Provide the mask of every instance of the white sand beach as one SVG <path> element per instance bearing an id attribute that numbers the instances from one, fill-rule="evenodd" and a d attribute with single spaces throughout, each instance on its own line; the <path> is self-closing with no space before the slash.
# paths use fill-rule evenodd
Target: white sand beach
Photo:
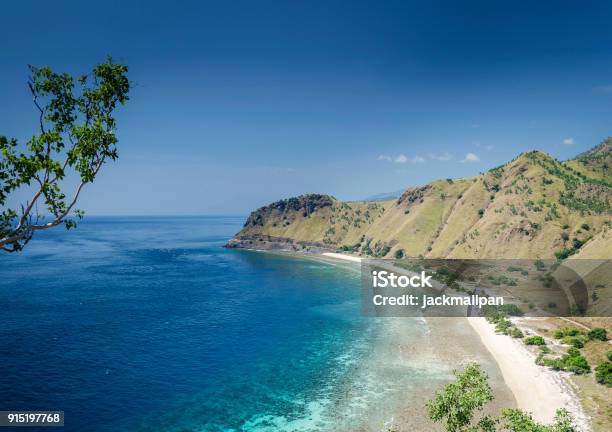
<path id="1" fill-rule="evenodd" d="M 560 408 L 565 408 L 573 415 L 581 431 L 591 431 L 590 423 L 582 408 L 569 383 L 564 380 L 561 374 L 535 364 L 533 355 L 523 346 L 519 340 L 503 335 L 495 333 L 494 327 L 481 317 L 472 317 L 466 319 L 492 355 L 500 368 L 505 382 L 514 395 L 519 408 L 531 412 L 534 418 L 540 422 L 549 423 L 553 420 L 556 410 Z"/>
<path id="2" fill-rule="evenodd" d="M 331 258 L 333 258 L 347 261 L 360 263 L 363 259 L 360 257 L 349 255 L 338 253 L 328 252 L 324 252 L 326 253 L 322 253 L 322 255 Z"/>
<path id="3" fill-rule="evenodd" d="M 547 424 L 553 422 L 556 411 L 560 408 L 566 408 L 572 415 L 580 432 L 587 432 L 592 430 L 589 418 L 584 412 L 569 380 L 565 379 L 562 373 L 556 372 L 535 364 L 535 357 L 519 340 L 503 335 L 495 333 L 495 328 L 482 317 L 466 318 L 471 327 L 487 349 L 498 366 L 506 385 L 514 397 L 519 408 L 531 413 L 537 421 Z M 338 253 L 323 253 L 322 255 L 329 258 L 358 263 L 363 262 L 361 257 Z"/>

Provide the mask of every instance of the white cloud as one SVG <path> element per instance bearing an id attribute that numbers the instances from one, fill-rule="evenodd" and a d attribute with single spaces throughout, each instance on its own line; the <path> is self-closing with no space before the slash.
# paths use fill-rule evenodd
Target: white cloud
<path id="1" fill-rule="evenodd" d="M 454 157 L 448 152 L 444 152 L 439 154 L 433 153 L 429 153 L 428 156 L 431 160 L 446 161 L 450 160 Z"/>
<path id="2" fill-rule="evenodd" d="M 425 163 L 425 158 L 421 157 L 422 156 L 409 157 L 404 154 L 398 154 L 397 156 L 393 156 L 381 154 L 377 159 L 381 161 L 393 162 L 398 164 L 413 163 Z"/>
<path id="3" fill-rule="evenodd" d="M 394 158 L 394 162 L 399 163 L 404 163 L 408 162 L 408 158 L 403 154 L 400 154 Z"/>
<path id="4" fill-rule="evenodd" d="M 486 147 L 485 145 L 485 149 L 488 151 L 490 151 L 495 148 L 494 147 L 493 145 L 487 145 Z"/>
<path id="5" fill-rule="evenodd" d="M 574 138 L 570 137 L 563 139 L 563 144 L 568 145 L 573 145 L 575 142 Z"/>
<path id="6" fill-rule="evenodd" d="M 466 162 L 470 163 L 479 162 L 480 160 L 480 159 L 476 154 L 469 152 L 471 153 L 467 153 L 463 160 L 461 160 L 462 163 L 466 163 Z"/>

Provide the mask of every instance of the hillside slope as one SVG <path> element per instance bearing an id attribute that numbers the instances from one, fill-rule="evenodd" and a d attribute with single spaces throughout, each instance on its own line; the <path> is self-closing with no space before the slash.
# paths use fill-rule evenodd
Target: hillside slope
<path id="1" fill-rule="evenodd" d="M 341 202 L 327 195 L 307 195 L 279 201 L 254 211 L 247 220 L 243 229 L 228 243 L 228 247 L 273 248 L 307 251 L 342 251 L 377 257 L 410 256 L 468 258 L 564 258 L 571 256 L 610 258 L 609 231 L 611 227 L 612 175 L 610 170 L 612 138 L 569 161 L 561 162 L 540 151 L 525 152 L 506 164 L 475 177 L 434 181 L 424 186 L 407 189 L 399 199 L 380 202 Z"/>

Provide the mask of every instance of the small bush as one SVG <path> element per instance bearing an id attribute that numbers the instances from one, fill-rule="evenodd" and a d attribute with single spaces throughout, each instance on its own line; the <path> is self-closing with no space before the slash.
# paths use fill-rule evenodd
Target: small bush
<path id="1" fill-rule="evenodd" d="M 588 224 L 584 223 L 581 226 L 581 228 L 587 231 L 591 230 L 590 229 L 590 226 Z"/>
<path id="2" fill-rule="evenodd" d="M 484 208 L 480 208 L 478 211 L 479 217 L 481 218 L 483 217 L 485 212 Z"/>
<path id="3" fill-rule="evenodd" d="M 597 327 L 595 328 L 594 328 L 588 332 L 588 337 L 591 341 L 592 340 L 608 341 L 606 329 Z"/>
<path id="4" fill-rule="evenodd" d="M 506 332 L 508 335 L 514 338 L 523 338 L 524 336 L 523 332 L 518 328 L 516 327 L 510 327 Z"/>
<path id="5" fill-rule="evenodd" d="M 556 338 L 561 338 L 565 336 L 574 336 L 583 335 L 584 333 L 578 329 L 574 327 L 566 327 L 555 330 L 554 334 Z"/>
<path id="6" fill-rule="evenodd" d="M 561 339 L 561 342 L 564 344 L 570 345 L 578 349 L 583 348 L 586 341 L 584 336 L 578 335 L 580 336 L 566 336 Z"/>
<path id="7" fill-rule="evenodd" d="M 608 360 L 612 361 L 612 350 L 611 350 L 607 352 L 607 356 Z"/>
<path id="8" fill-rule="evenodd" d="M 596 367 L 595 372 L 595 376 L 598 383 L 603 384 L 609 387 L 612 387 L 612 362 L 605 362 Z"/>
<path id="9" fill-rule="evenodd" d="M 404 250 L 402 249 L 395 251 L 395 255 L 394 253 L 395 259 L 402 259 L 405 255 Z"/>
<path id="10" fill-rule="evenodd" d="M 560 339 L 564 337 L 564 333 L 562 329 L 555 329 L 553 332 L 553 337 L 557 339 Z"/>
<path id="11" fill-rule="evenodd" d="M 545 345 L 545 341 L 543 337 L 539 336 L 531 336 L 527 338 L 524 341 L 526 345 L 537 345 L 535 346 Z"/>
<path id="12" fill-rule="evenodd" d="M 512 326 L 512 323 L 508 320 L 504 318 L 502 318 L 497 321 L 495 329 L 497 333 L 507 333 L 508 329 Z"/>
<path id="13" fill-rule="evenodd" d="M 562 357 L 563 367 L 564 370 L 572 372 L 576 374 L 584 374 L 590 372 L 591 368 L 587 361 L 582 355 L 573 356 L 566 355 Z"/>
<path id="14" fill-rule="evenodd" d="M 500 307 L 500 311 L 510 316 L 523 316 L 524 312 L 520 309 L 520 307 L 515 304 L 505 304 L 501 306 Z"/>

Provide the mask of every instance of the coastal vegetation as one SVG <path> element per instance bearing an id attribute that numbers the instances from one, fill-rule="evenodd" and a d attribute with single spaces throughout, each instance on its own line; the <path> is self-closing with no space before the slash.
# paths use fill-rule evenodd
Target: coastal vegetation
<path id="1" fill-rule="evenodd" d="M 75 77 L 65 73 L 57 73 L 46 67 L 29 66 L 30 75 L 28 85 L 37 113 L 37 132 L 25 143 L 0 135 L 0 205 L 2 209 L 0 216 L 0 249 L 10 252 L 20 251 L 32 238 L 36 231 L 48 229 L 62 224 L 68 229 L 74 228 L 85 212 L 75 207 L 84 186 L 94 181 L 105 163 L 118 159 L 115 112 L 117 107 L 124 104 L 129 98 L 130 83 L 127 77 L 128 67 L 109 59 L 95 66 L 90 73 Z M 5 206 L 13 202 L 8 199 L 21 190 L 32 193 L 30 199 L 11 208 Z M 76 177 L 76 184 L 68 186 L 65 181 L 68 175 Z M 45 214 L 51 215 L 48 221 Z"/>
<path id="2" fill-rule="evenodd" d="M 499 416 L 483 415 L 477 417 L 485 405 L 494 399 L 487 375 L 478 364 L 472 363 L 467 365 L 463 371 L 454 371 L 455 380 L 436 392 L 434 398 L 427 403 L 427 410 L 429 418 L 435 422 L 443 422 L 447 432 L 552 432 L 571 432 L 576 431 L 574 421 L 566 409 L 558 409 L 553 424 L 549 425 L 541 424 L 534 420 L 531 414 L 515 408 L 504 408 Z"/>

